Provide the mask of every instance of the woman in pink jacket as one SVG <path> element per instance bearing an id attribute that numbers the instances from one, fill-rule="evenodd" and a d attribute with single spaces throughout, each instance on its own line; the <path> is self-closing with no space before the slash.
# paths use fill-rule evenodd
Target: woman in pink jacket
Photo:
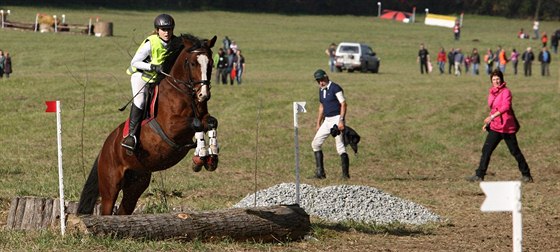
<path id="1" fill-rule="evenodd" d="M 476 175 L 467 178 L 467 180 L 472 182 L 483 181 L 489 164 L 492 153 L 502 139 L 505 141 L 510 152 L 515 158 L 518 163 L 519 169 L 522 175 L 521 181 L 526 182 L 533 182 L 529 167 L 518 145 L 516 134 L 519 128 L 515 115 L 512 108 L 512 98 L 511 91 L 507 88 L 502 73 L 499 69 L 495 69 L 490 75 L 492 86 L 489 91 L 488 100 L 488 105 L 490 109 L 490 115 L 484 119 L 484 123 L 483 130 L 489 131 L 482 149 L 482 154 L 479 166 L 476 171 Z"/>

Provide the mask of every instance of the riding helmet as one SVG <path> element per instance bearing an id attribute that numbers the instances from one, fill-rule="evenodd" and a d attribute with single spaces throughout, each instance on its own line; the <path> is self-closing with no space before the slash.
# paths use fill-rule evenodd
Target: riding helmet
<path id="1" fill-rule="evenodd" d="M 169 28 L 174 29 L 175 24 L 174 20 L 170 15 L 166 14 L 161 14 L 157 16 L 154 21 L 154 26 L 156 29 L 160 29 Z"/>
<path id="2" fill-rule="evenodd" d="M 317 80 L 320 80 L 326 77 L 327 77 L 327 75 L 325 71 L 321 69 L 317 69 L 319 70 L 316 70 L 314 74 L 314 78 Z"/>

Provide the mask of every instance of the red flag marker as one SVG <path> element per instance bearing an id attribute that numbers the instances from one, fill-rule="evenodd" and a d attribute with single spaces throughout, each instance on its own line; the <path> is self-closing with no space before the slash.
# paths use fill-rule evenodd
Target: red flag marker
<path id="1" fill-rule="evenodd" d="M 56 112 L 56 101 L 46 101 L 45 103 L 47 107 L 45 112 Z"/>

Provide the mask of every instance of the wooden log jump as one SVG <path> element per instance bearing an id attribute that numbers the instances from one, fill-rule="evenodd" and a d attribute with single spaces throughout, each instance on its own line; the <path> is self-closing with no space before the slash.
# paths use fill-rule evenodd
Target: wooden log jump
<path id="1" fill-rule="evenodd" d="M 12 199 L 8 216 L 6 227 L 6 229 L 23 230 L 29 230 L 52 229 L 60 227 L 60 199 L 54 199 L 34 197 L 17 197 Z M 66 215 L 71 214 L 75 214 L 77 211 L 77 202 L 65 202 L 65 211 Z M 94 210 L 94 214 L 99 215 L 100 211 L 100 207 L 98 205 Z"/>
<path id="2" fill-rule="evenodd" d="M 107 235 L 119 238 L 132 238 L 158 240 L 173 239 L 184 241 L 200 240 L 205 241 L 228 238 L 233 240 L 241 241 L 278 242 L 299 240 L 309 233 L 311 227 L 309 215 L 297 205 L 286 205 L 265 207 L 239 208 L 202 212 L 189 212 L 162 214 L 136 214 L 125 216 L 100 216 L 99 205 L 95 208 L 94 215 L 86 215 L 76 216 L 77 208 L 77 202 L 65 202 L 65 209 L 67 224 L 66 232 L 76 232 L 97 235 Z M 51 199 L 32 197 L 17 197 L 12 200 L 7 222 L 6 229 L 25 230 L 55 229 L 60 227 L 60 208 L 59 199 Z"/>
<path id="3" fill-rule="evenodd" d="M 196 213 L 158 214 L 151 214 L 120 216 L 96 216 L 92 215 L 75 217 L 71 215 L 67 231 L 81 232 L 96 235 L 107 235 L 119 238 L 134 238 L 155 240 L 174 239 L 184 241 L 190 241 L 194 240 L 209 241 L 227 238 L 238 241 L 279 242 L 301 240 L 310 230 L 310 222 L 309 215 L 297 205 L 284 205 L 279 206 L 248 208 L 238 208 Z"/>

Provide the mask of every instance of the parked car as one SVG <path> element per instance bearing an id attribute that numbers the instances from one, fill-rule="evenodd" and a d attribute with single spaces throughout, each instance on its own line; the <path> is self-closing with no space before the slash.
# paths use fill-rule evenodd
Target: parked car
<path id="1" fill-rule="evenodd" d="M 349 72 L 353 72 L 355 70 L 360 70 L 361 72 L 365 72 L 370 71 L 374 73 L 378 73 L 379 68 L 380 64 L 380 59 L 376 55 L 369 45 L 361 43 L 342 42 L 338 46 L 335 53 L 335 64 L 337 71 L 341 71 L 346 70 Z"/>

